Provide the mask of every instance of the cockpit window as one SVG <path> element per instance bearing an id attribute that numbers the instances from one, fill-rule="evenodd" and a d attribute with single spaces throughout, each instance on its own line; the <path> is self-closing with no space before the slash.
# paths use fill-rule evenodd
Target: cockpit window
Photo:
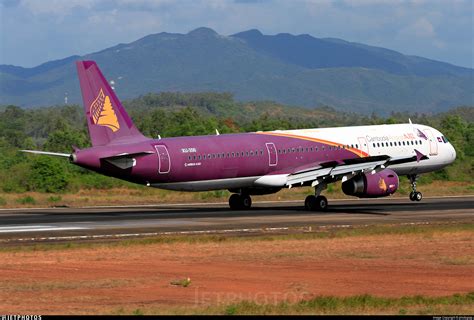
<path id="1" fill-rule="evenodd" d="M 442 138 L 444 142 L 444 143 L 448 143 L 449 142 L 447 138 L 444 136 L 442 136 Z"/>

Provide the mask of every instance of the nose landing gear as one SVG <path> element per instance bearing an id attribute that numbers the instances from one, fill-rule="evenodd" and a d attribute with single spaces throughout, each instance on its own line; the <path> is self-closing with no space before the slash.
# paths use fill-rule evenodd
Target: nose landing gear
<path id="1" fill-rule="evenodd" d="M 417 191 L 416 188 L 416 184 L 417 186 L 416 180 L 418 179 L 418 175 L 414 174 L 416 175 L 408 175 L 408 177 L 410 181 L 412 189 L 412 191 L 409 196 L 410 200 L 413 201 L 421 201 L 423 197 L 422 193 Z"/>

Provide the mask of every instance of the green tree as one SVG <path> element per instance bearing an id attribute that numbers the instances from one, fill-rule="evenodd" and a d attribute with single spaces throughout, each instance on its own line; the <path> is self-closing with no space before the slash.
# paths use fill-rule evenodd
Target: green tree
<path id="1" fill-rule="evenodd" d="M 60 159 L 42 156 L 34 156 L 32 163 L 28 181 L 29 187 L 30 190 L 43 192 L 54 193 L 65 191 L 68 185 L 67 169 L 65 168 L 64 159 Z"/>

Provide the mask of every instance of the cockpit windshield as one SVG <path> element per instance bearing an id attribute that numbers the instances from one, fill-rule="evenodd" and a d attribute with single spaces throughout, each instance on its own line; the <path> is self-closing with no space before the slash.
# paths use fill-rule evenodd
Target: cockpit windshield
<path id="1" fill-rule="evenodd" d="M 444 143 L 448 143 L 449 142 L 447 138 L 444 136 L 442 136 L 442 141 L 443 139 Z"/>

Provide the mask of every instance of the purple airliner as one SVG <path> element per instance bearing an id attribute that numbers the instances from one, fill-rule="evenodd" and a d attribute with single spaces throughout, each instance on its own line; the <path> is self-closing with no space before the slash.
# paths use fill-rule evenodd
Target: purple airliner
<path id="1" fill-rule="evenodd" d="M 147 186 L 179 191 L 198 191 L 228 189 L 232 194 L 229 199 L 231 209 L 247 209 L 251 207 L 251 196 L 275 193 L 282 189 L 303 186 L 315 187 L 315 195 L 308 196 L 304 202 L 307 210 L 325 210 L 328 204 L 327 199 L 320 193 L 331 183 L 342 180 L 342 189 L 345 194 L 360 197 L 382 197 L 391 195 L 398 189 L 399 175 L 408 175 L 412 186 L 411 201 L 420 201 L 423 195 L 416 190 L 416 181 L 419 174 L 437 170 L 453 162 L 457 156 L 454 148 L 440 132 L 430 127 L 411 123 L 403 124 L 293 130 L 282 130 L 236 134 L 219 134 L 216 129 L 216 135 L 152 139 L 143 136 L 135 126 L 112 89 L 94 61 L 77 61 L 77 68 L 92 147 L 85 149 L 77 149 L 71 154 L 24 150 L 31 153 L 68 157 L 72 163 L 96 172 Z"/>

